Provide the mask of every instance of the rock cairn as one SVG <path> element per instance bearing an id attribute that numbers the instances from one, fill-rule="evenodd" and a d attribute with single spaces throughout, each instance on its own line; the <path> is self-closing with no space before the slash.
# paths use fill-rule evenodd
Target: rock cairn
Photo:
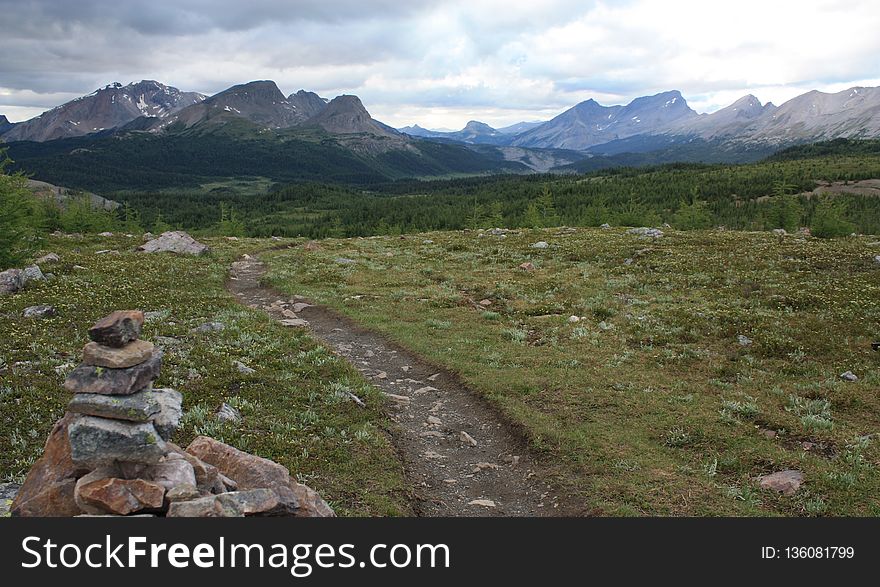
<path id="1" fill-rule="evenodd" d="M 12 516 L 149 515 L 176 517 L 235 517 L 257 515 L 282 515 L 306 517 L 334 516 L 333 511 L 314 490 L 293 480 L 284 466 L 243 452 L 208 437 L 198 437 L 184 450 L 170 441 L 182 414 L 182 394 L 172 389 L 153 389 L 153 383 L 160 374 L 162 354 L 153 344 L 139 339 L 145 315 L 139 311 L 118 311 L 100 320 L 89 331 L 90 342 L 83 348 L 83 362 L 67 376 L 63 386 L 74 394 L 65 416 L 57 422 L 46 443 L 43 456 L 35 464 L 12 503 Z"/>

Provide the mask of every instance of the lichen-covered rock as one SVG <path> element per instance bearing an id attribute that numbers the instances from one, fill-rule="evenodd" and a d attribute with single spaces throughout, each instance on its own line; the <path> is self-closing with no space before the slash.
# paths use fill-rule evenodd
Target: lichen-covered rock
<path id="1" fill-rule="evenodd" d="M 39 266 L 35 265 L 27 266 L 23 271 L 23 276 L 25 284 L 30 281 L 41 281 L 46 279 Z"/>
<path id="2" fill-rule="evenodd" d="M 20 290 L 25 285 L 25 279 L 23 271 L 19 269 L 10 269 L 0 273 L 0 294 L 11 294 Z"/>
<path id="3" fill-rule="evenodd" d="M 117 369 L 131 367 L 147 361 L 152 357 L 155 347 L 151 342 L 140 340 L 135 340 L 122 347 L 118 348 L 108 346 L 94 342 L 87 343 L 83 349 L 83 364 Z"/>
<path id="4" fill-rule="evenodd" d="M 193 255 L 202 255 L 209 252 L 209 248 L 205 245 L 197 241 L 184 231 L 170 231 L 164 233 L 157 238 L 149 241 L 139 247 L 138 250 L 146 253 L 165 252 Z"/>
<path id="5" fill-rule="evenodd" d="M 82 416 L 70 423 L 68 432 L 72 461 L 76 466 L 92 469 L 118 461 L 145 464 L 156 464 L 167 452 L 164 441 L 151 423 L 140 423 L 126 422 L 91 416 Z"/>
<path id="6" fill-rule="evenodd" d="M 162 405 L 157 398 L 159 394 L 153 390 L 146 390 L 136 393 L 122 396 L 114 395 L 80 393 L 75 395 L 67 407 L 69 411 L 91 416 L 136 422 L 148 422 L 161 411 Z"/>
<path id="7" fill-rule="evenodd" d="M 182 405 L 183 397 L 181 393 L 173 389 L 167 388 L 153 390 L 154 397 L 160 406 L 159 412 L 153 419 L 153 423 L 160 436 L 165 440 L 170 439 L 178 427 L 182 416 Z"/>
<path id="8" fill-rule="evenodd" d="M 283 514 L 285 510 L 279 501 L 278 495 L 270 489 L 261 488 L 244 491 L 230 492 L 189 501 L 178 501 L 172 502 L 168 513 L 168 517 L 234 517 L 260 515 L 267 516 Z"/>
<path id="9" fill-rule="evenodd" d="M 42 455 L 31 468 L 22 486 L 18 491 L 11 504 L 11 515 L 25 517 L 65 517 L 79 514 L 80 510 L 75 501 L 74 493 L 77 477 L 85 472 L 76 466 L 72 461 L 70 444 L 68 438 L 68 426 L 77 417 L 71 414 L 67 414 L 55 424 L 46 441 Z"/>
<path id="10" fill-rule="evenodd" d="M 49 305 L 28 306 L 23 312 L 23 317 L 41 319 L 51 317 L 57 314 L 56 307 Z"/>
<path id="11" fill-rule="evenodd" d="M 114 312 L 98 321 L 89 329 L 88 334 L 92 341 L 102 345 L 119 348 L 139 338 L 144 319 L 144 312 L 133 310 L 124 310 Z"/>
<path id="12" fill-rule="evenodd" d="M 148 361 L 125 369 L 112 369 L 91 365 L 82 364 L 69 373 L 64 383 L 64 388 L 74 393 L 87 393 L 113 395 L 128 395 L 145 389 L 159 376 L 162 360 L 162 351 L 155 351 Z"/>

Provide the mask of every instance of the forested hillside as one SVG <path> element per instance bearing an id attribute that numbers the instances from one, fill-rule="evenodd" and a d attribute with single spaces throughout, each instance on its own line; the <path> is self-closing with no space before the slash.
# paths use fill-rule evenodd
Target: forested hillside
<path id="1" fill-rule="evenodd" d="M 294 183 L 258 194 L 239 194 L 222 190 L 206 195 L 197 191 L 148 192 L 115 195 L 139 211 L 147 227 L 160 213 L 165 222 L 189 229 L 210 229 L 219 223 L 222 208 L 237 217 L 240 232 L 252 235 L 352 236 L 496 226 L 611 225 L 657 225 L 667 222 L 679 228 L 703 228 L 720 225 L 733 229 L 766 230 L 777 228 L 791 230 L 813 225 L 815 209 L 841 217 L 855 231 L 880 234 L 880 198 L 842 193 L 823 199 L 808 193 L 821 181 L 847 182 L 880 177 L 880 154 L 870 153 L 870 145 L 854 142 L 846 152 L 837 144 L 837 155 L 794 157 L 794 151 L 760 163 L 740 165 L 673 164 L 644 168 L 623 168 L 582 175 L 513 175 L 425 181 L 403 180 L 358 188 L 314 183 Z M 825 150 L 821 145 L 810 149 Z"/>

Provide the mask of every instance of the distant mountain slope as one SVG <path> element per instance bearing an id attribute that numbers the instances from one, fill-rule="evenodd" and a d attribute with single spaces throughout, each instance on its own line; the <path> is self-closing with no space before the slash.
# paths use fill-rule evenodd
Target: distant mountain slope
<path id="1" fill-rule="evenodd" d="M 285 97 L 273 81 L 261 80 L 233 86 L 181 111 L 174 115 L 152 126 L 152 130 L 160 131 L 170 129 L 190 128 L 203 125 L 222 125 L 234 119 L 243 119 L 261 127 L 270 129 L 289 128 L 305 121 L 309 117 L 305 108 L 299 108 Z"/>
<path id="2" fill-rule="evenodd" d="M 511 140 L 511 135 L 500 131 L 482 122 L 473 120 L 468 122 L 464 128 L 458 131 L 431 131 L 416 125 L 402 128 L 398 130 L 408 135 L 417 137 L 442 139 L 470 144 L 508 145 Z"/>
<path id="3" fill-rule="evenodd" d="M 603 106 L 591 99 L 577 105 L 547 122 L 516 136 L 511 143 L 516 146 L 584 150 L 596 145 L 640 134 L 655 134 L 670 124 L 683 118 L 694 118 L 699 115 L 691 109 L 678 91 L 669 91 L 652 96 L 637 98 L 625 106 Z"/>
<path id="4" fill-rule="evenodd" d="M 306 121 L 307 125 L 319 127 L 332 134 L 359 134 L 364 133 L 377 136 L 397 138 L 403 136 L 398 132 L 385 125 L 380 124 L 372 118 L 357 96 L 349 95 L 341 95 L 332 100 L 316 114 Z"/>
<path id="5" fill-rule="evenodd" d="M 0 135 L 1 135 L 13 128 L 14 124 L 9 121 L 6 116 L 0 114 Z"/>
<path id="6" fill-rule="evenodd" d="M 323 110 L 327 105 L 329 101 L 321 97 L 317 93 L 301 90 L 288 96 L 287 100 L 303 114 L 309 119 Z"/>
<path id="7" fill-rule="evenodd" d="M 122 126 L 140 117 L 163 119 L 191 105 L 200 103 L 205 98 L 202 94 L 181 91 L 155 81 L 146 80 L 124 86 L 118 83 L 113 83 L 90 94 L 66 103 L 27 121 L 18 124 L 4 134 L 2 139 L 7 142 L 24 140 L 33 141 L 43 141 L 80 136 Z"/>

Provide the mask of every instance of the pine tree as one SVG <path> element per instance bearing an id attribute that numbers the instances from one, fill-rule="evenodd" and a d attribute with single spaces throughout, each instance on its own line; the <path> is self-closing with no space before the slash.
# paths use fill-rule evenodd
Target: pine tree
<path id="1" fill-rule="evenodd" d="M 11 161 L 6 155 L 5 150 L 0 150 L 0 270 L 20 264 L 32 253 L 32 243 L 29 238 L 34 234 L 33 219 L 35 201 L 27 187 L 26 179 L 21 173 L 9 174 L 5 172 Z"/>

